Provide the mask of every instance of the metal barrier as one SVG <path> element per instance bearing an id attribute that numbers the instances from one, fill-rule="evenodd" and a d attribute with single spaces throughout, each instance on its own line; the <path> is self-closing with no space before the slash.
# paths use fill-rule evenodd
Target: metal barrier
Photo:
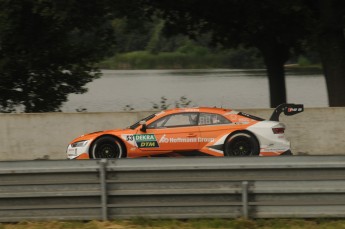
<path id="1" fill-rule="evenodd" d="M 70 160 L 48 161 L 16 161 L 0 162 L 0 222 L 15 222 L 25 220 L 101 220 L 138 217 L 159 218 L 234 218 L 238 217 L 251 218 L 280 218 L 345 217 L 345 156 L 293 156 L 287 157 L 179 158 L 124 159 L 116 160 Z"/>

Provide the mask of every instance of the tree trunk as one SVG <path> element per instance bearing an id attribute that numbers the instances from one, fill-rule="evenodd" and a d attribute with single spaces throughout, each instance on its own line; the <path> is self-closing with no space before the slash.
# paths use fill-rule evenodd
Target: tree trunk
<path id="1" fill-rule="evenodd" d="M 270 42 L 266 41 L 265 44 L 258 47 L 263 55 L 264 61 L 267 69 L 267 73 L 269 81 L 270 101 L 270 108 L 274 108 L 283 103 L 286 103 L 286 93 L 285 78 L 285 74 L 284 65 L 288 58 L 288 54 L 289 52 L 288 48 L 284 45 L 273 42 L 275 41 Z"/>
<path id="2" fill-rule="evenodd" d="M 326 81 L 329 100 L 329 106 L 333 107 L 340 106 L 345 106 L 345 44 L 344 37 L 342 31 L 336 33 L 328 33 L 319 38 L 319 45 L 321 57 L 322 59 L 323 69 Z"/>
<path id="3" fill-rule="evenodd" d="M 342 3 L 341 1 L 319 0 L 320 20 L 320 32 L 318 38 L 318 46 L 322 60 L 323 68 L 327 86 L 329 101 L 329 106 L 333 107 L 338 106 L 345 106 L 345 46 L 344 29 L 341 23 L 341 20 L 343 16 L 341 9 L 343 9 L 338 5 Z"/>

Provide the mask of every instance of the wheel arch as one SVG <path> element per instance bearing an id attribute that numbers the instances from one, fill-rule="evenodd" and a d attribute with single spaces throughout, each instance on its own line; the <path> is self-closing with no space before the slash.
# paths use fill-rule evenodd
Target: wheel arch
<path id="1" fill-rule="evenodd" d="M 119 137 L 115 135 L 109 134 L 105 134 L 101 135 L 92 140 L 92 141 L 89 148 L 88 153 L 90 158 L 92 158 L 90 152 L 91 154 L 90 150 L 91 150 L 93 145 L 96 141 L 97 140 L 103 137 L 111 137 L 117 140 L 118 140 L 122 147 L 124 151 L 123 153 L 124 153 L 123 159 L 124 158 L 128 157 L 127 156 L 127 148 L 123 140 Z"/>
<path id="2" fill-rule="evenodd" d="M 225 144 L 228 140 L 230 138 L 234 135 L 240 133 L 245 133 L 251 135 L 255 140 L 258 144 L 259 148 L 259 155 L 260 153 L 261 145 L 259 140 L 254 133 L 248 130 L 237 130 L 233 132 L 228 135 L 224 142 L 223 147 L 223 152 L 225 152 L 225 150 L 226 144 Z"/>

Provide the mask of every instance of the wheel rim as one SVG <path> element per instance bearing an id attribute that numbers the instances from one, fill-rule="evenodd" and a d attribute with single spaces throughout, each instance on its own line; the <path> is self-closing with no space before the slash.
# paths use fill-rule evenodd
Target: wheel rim
<path id="1" fill-rule="evenodd" d="M 117 144 L 119 143 L 108 142 L 106 143 L 102 143 L 95 147 L 94 154 L 95 158 L 120 158 L 122 153 L 121 147 Z"/>
<path id="2" fill-rule="evenodd" d="M 248 140 L 243 138 L 235 138 L 231 143 L 229 147 L 229 151 L 231 155 L 238 156 L 247 156 L 251 154 L 252 150 L 252 146 Z"/>

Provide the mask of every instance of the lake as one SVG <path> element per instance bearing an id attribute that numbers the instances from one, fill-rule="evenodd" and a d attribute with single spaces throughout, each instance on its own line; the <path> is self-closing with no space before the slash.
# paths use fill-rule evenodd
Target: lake
<path id="1" fill-rule="evenodd" d="M 269 92 L 268 81 L 265 70 L 235 70 L 223 69 L 201 70 L 102 70 L 103 76 L 86 85 L 88 92 L 84 94 L 71 94 L 62 108 L 62 112 L 74 112 L 78 109 L 85 109 L 89 112 L 104 112 L 123 111 L 127 105 L 137 110 L 148 110 L 152 109 L 154 103 L 159 104 L 162 96 L 167 97 L 167 104 L 171 104 L 170 107 L 175 107 L 175 102 L 179 100 L 183 96 L 190 100 L 192 106 L 213 106 L 231 108 L 269 108 Z M 301 72 L 287 71 L 286 84 L 288 102 L 293 103 L 302 103 L 307 107 L 328 107 L 328 101 L 325 80 L 321 72 L 305 73 Z"/>

